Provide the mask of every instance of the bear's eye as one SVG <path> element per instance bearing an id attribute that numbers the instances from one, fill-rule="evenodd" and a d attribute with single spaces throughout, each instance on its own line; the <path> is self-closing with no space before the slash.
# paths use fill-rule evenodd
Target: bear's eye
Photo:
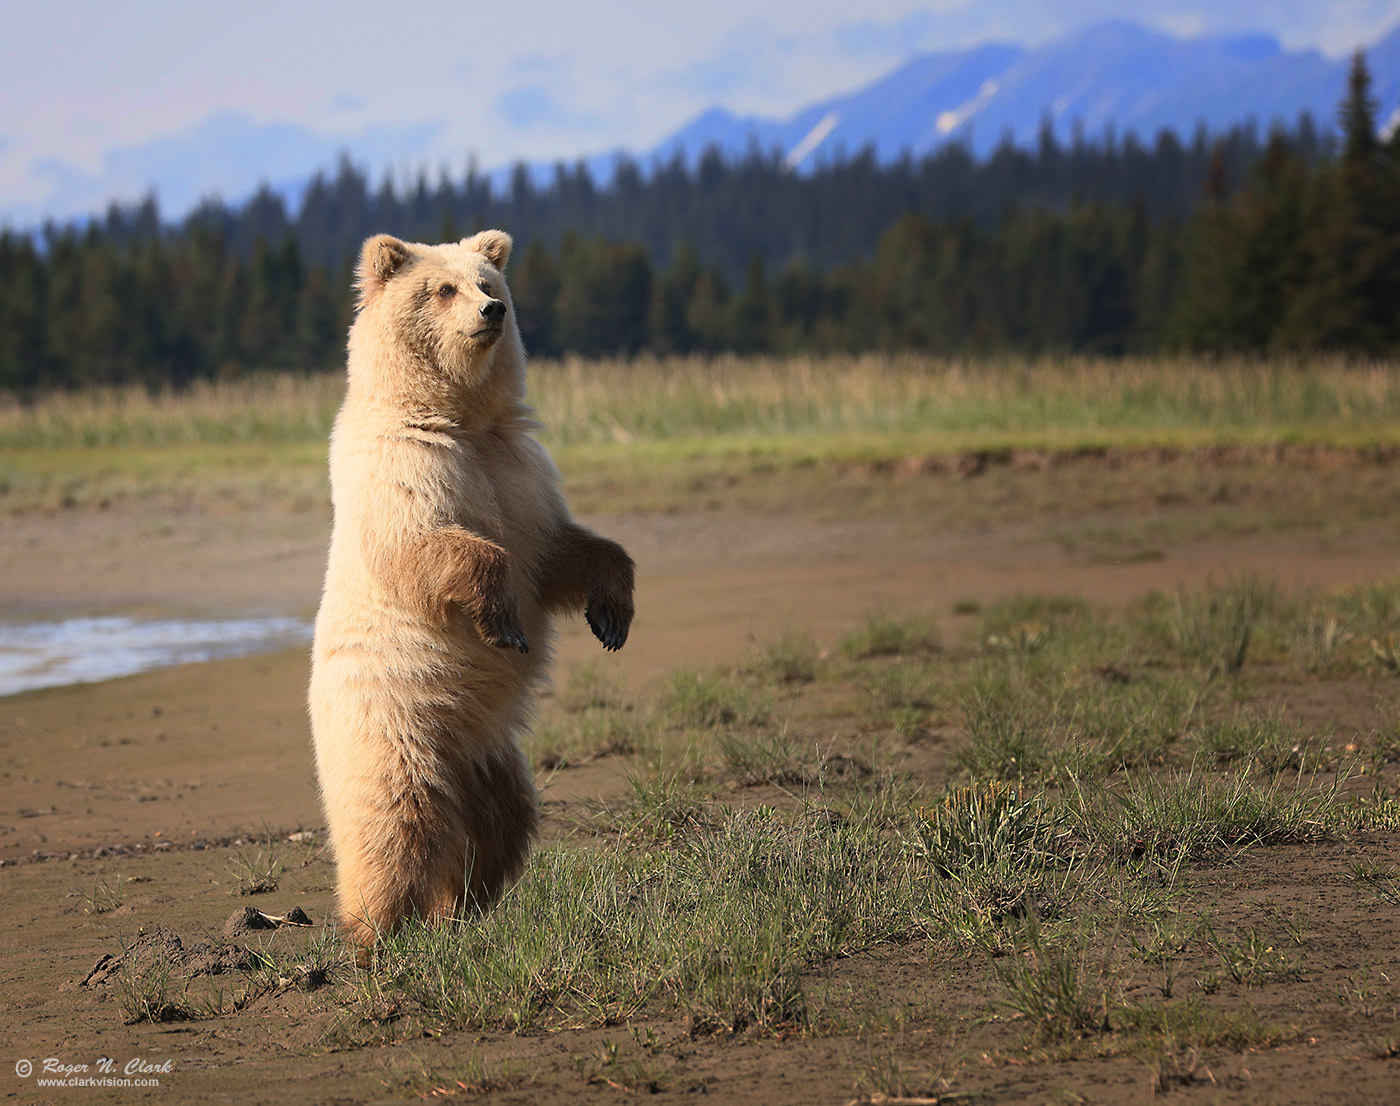
<path id="1" fill-rule="evenodd" d="M 456 288 L 450 284 L 443 284 L 437 291 L 438 296 L 445 300 L 452 298 L 456 292 Z"/>
<path id="2" fill-rule="evenodd" d="M 485 281 L 481 281 L 478 286 L 479 290 L 488 296 L 494 297 L 493 291 L 489 283 Z"/>

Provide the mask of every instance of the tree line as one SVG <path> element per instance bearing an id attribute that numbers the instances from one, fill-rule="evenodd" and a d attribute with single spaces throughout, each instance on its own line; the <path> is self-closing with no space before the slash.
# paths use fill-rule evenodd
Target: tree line
<path id="1" fill-rule="evenodd" d="M 163 225 L 153 199 L 82 227 L 47 227 L 40 236 L 0 232 L 0 386 L 16 391 L 128 381 L 165 385 L 259 369 L 324 369 L 340 364 L 353 306 L 350 265 L 362 237 L 384 229 L 417 240 L 453 240 L 485 225 L 502 225 L 518 237 L 510 279 L 526 346 L 536 355 L 851 350 L 1086 352 L 1333 350 L 1382 355 L 1400 350 L 1400 134 L 1380 139 L 1365 60 L 1356 56 L 1334 143 L 1307 120 L 1259 139 L 1250 127 L 1186 143 L 1164 134 L 1149 148 L 1129 138 L 1059 147 L 1048 130 L 1033 152 L 1006 147 L 981 164 L 955 146 L 921 161 L 879 166 L 868 154 L 797 176 L 758 152 L 735 165 L 707 155 L 691 173 L 677 163 L 646 177 L 625 163 L 603 189 L 581 168 L 559 170 L 551 188 L 535 189 L 523 168 L 500 197 L 483 178 L 374 193 L 347 161 L 334 178 L 313 181 L 295 217 L 266 189 L 238 209 L 207 203 L 177 227 Z"/>

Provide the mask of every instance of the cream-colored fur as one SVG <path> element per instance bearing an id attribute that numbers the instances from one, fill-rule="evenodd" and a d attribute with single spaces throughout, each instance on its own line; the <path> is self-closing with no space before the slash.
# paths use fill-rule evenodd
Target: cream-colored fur
<path id="1" fill-rule="evenodd" d="M 621 647 L 632 618 L 633 563 L 621 547 L 573 523 L 523 397 L 525 357 L 504 277 L 512 240 L 500 231 L 485 231 L 456 245 L 424 246 L 381 236 L 365 242 L 359 272 L 360 307 L 350 332 L 347 394 L 331 438 L 330 469 L 335 517 L 324 594 L 316 625 L 310 702 L 317 766 L 337 866 L 340 917 L 366 963 L 377 934 L 390 932 L 405 918 L 444 919 L 490 903 L 522 867 L 537 820 L 536 790 L 517 740 L 530 721 L 534 691 L 550 659 L 553 613 L 581 609 L 607 649 Z"/>

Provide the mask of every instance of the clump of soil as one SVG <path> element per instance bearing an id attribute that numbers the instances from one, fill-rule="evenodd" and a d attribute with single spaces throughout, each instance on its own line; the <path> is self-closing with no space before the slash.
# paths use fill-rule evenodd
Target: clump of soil
<path id="1" fill-rule="evenodd" d="M 142 972 L 162 963 L 177 968 L 188 978 L 204 975 L 216 975 L 248 969 L 252 961 L 252 953 L 240 946 L 201 942 L 186 948 L 179 935 L 159 926 L 154 932 L 142 935 L 133 946 L 122 953 L 104 955 L 77 986 L 90 988 L 109 984 L 125 970 Z"/>
<path id="2" fill-rule="evenodd" d="M 223 932 L 226 937 L 234 937 L 255 931 L 275 929 L 277 925 L 270 916 L 254 907 L 249 906 L 236 909 L 224 924 Z"/>
<path id="3" fill-rule="evenodd" d="M 287 926 L 312 926 L 312 921 L 302 908 L 294 907 L 284 916 L 271 915 L 251 906 L 246 906 L 235 910 L 223 927 L 225 937 L 236 937 L 255 931 L 275 929 Z"/>

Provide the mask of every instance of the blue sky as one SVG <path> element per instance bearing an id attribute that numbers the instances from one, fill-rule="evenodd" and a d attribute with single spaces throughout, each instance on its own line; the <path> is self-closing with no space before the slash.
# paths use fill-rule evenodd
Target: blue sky
<path id="1" fill-rule="evenodd" d="M 376 175 L 442 168 L 459 175 L 471 156 L 487 169 L 519 159 L 552 160 L 619 148 L 645 150 L 710 105 L 780 117 L 816 99 L 866 83 L 913 53 L 997 40 L 1034 45 L 1104 18 L 1128 18 L 1183 36 L 1257 30 L 1273 33 L 1290 49 L 1315 48 L 1335 57 L 1371 41 L 1400 22 L 1400 0 L 1136 0 L 941 0 L 920 4 L 899 0 L 803 0 L 709 0 L 703 5 L 610 0 L 501 3 L 248 0 L 233 6 L 176 1 L 8 0 L 0 49 L 6 79 L 0 87 L 0 221 L 20 226 L 91 212 L 112 199 L 133 200 L 153 186 L 167 210 L 177 214 L 205 193 L 240 198 L 260 181 L 291 182 L 331 163 L 342 148 Z"/>

